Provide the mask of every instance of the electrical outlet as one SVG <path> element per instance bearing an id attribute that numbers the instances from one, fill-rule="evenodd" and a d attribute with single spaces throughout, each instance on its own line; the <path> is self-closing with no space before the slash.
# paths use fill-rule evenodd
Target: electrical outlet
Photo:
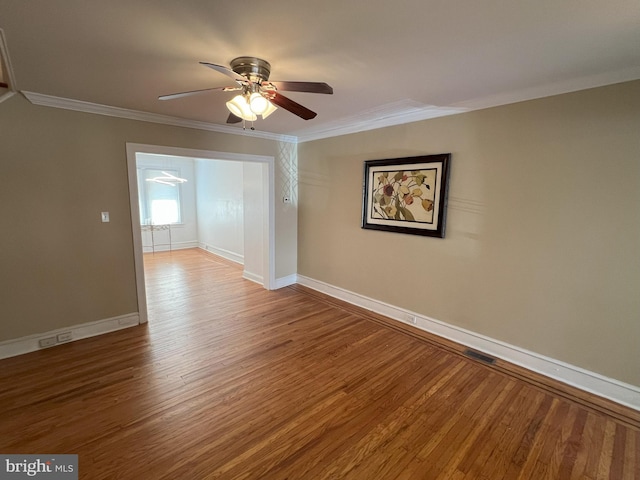
<path id="1" fill-rule="evenodd" d="M 65 332 L 57 335 L 57 342 L 67 342 L 72 340 L 72 332 Z"/>
<path id="2" fill-rule="evenodd" d="M 42 348 L 50 347 L 51 346 L 56 345 L 57 341 L 56 337 L 48 337 L 39 340 L 39 346 Z"/>

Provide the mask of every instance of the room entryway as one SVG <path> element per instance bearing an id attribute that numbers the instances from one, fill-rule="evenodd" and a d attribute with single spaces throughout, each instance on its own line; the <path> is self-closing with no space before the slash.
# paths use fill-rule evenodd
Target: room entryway
<path id="1" fill-rule="evenodd" d="M 148 320 L 143 255 L 150 252 L 175 251 L 191 248 L 200 248 L 242 265 L 242 276 L 269 289 L 275 285 L 274 256 L 275 247 L 274 192 L 274 157 L 135 144 L 127 144 L 127 152 L 138 305 L 141 323 Z"/>

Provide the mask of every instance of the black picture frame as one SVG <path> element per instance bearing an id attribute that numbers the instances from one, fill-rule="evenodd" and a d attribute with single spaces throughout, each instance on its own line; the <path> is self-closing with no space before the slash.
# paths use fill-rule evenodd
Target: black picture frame
<path id="1" fill-rule="evenodd" d="M 363 200 L 362 209 L 362 228 L 400 233 L 444 238 L 451 154 L 439 154 L 400 158 L 372 160 L 364 162 Z"/>

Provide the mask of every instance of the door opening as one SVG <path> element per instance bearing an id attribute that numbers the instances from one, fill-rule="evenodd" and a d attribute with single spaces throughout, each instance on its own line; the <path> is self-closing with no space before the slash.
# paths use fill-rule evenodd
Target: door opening
<path id="1" fill-rule="evenodd" d="M 259 209 L 251 209 L 246 223 L 249 227 L 245 231 L 245 241 L 248 245 L 249 261 L 261 263 L 261 282 L 266 289 L 273 289 L 275 285 L 275 225 L 274 202 L 275 197 L 274 176 L 274 158 L 269 156 L 241 154 L 161 146 L 127 143 L 127 159 L 134 252 L 138 308 L 141 323 L 148 321 L 143 256 L 143 226 L 147 219 L 142 218 L 139 200 L 139 183 L 137 163 L 137 157 L 143 155 L 160 155 L 201 160 L 212 160 L 242 162 L 245 170 L 251 179 L 250 192 L 245 195 L 245 201 L 258 205 Z M 243 276 L 254 281 L 259 281 L 248 273 Z M 174 214 L 173 219 L 178 218 Z"/>

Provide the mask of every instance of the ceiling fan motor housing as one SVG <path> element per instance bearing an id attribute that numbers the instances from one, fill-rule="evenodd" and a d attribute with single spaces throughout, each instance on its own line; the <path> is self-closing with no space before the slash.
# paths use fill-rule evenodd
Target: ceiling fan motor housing
<path id="1" fill-rule="evenodd" d="M 270 73 L 270 63 L 260 58 L 244 56 L 242 57 L 237 57 L 230 62 L 230 67 L 234 72 L 247 78 L 252 82 L 260 83 L 268 81 Z"/>

